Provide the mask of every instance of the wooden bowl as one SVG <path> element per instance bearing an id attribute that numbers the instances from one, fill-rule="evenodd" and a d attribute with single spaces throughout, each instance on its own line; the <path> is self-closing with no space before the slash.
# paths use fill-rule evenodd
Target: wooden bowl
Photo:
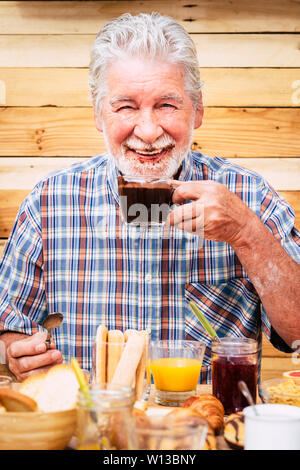
<path id="1" fill-rule="evenodd" d="M 7 412 L 0 415 L 0 450 L 61 450 L 65 449 L 75 431 L 77 419 L 77 409 L 47 413 L 41 412 Z"/>

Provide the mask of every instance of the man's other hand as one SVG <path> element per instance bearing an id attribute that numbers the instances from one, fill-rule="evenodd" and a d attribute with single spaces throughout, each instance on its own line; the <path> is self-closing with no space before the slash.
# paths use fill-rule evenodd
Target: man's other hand
<path id="1" fill-rule="evenodd" d="M 16 377 L 19 381 L 23 381 L 28 377 L 34 374 L 46 372 L 51 367 L 62 362 L 63 360 L 62 353 L 58 350 L 52 342 L 48 351 L 45 342 L 47 336 L 47 332 L 39 332 L 33 335 L 11 342 L 6 351 L 6 360 L 8 368 Z"/>

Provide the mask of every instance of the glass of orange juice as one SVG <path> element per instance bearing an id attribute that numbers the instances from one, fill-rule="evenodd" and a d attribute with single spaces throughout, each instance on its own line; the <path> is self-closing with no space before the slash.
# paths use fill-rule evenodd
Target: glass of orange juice
<path id="1" fill-rule="evenodd" d="M 175 340 L 158 340 L 151 342 L 150 349 L 150 367 L 152 374 L 155 387 L 155 402 L 161 405 L 172 406 L 180 406 L 184 400 L 196 393 L 197 386 L 199 379 L 205 348 L 205 344 L 197 341 Z"/>

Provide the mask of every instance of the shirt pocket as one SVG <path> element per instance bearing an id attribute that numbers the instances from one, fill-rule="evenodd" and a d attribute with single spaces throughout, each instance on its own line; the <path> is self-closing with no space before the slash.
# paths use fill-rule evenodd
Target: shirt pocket
<path id="1" fill-rule="evenodd" d="M 185 283 L 185 298 L 186 302 L 193 301 L 209 322 L 220 337 L 225 336 L 251 336 L 251 331 L 257 328 L 258 315 L 256 315 L 260 307 L 260 300 L 251 282 L 246 278 L 236 278 L 231 280 L 226 283 L 215 284 L 201 283 Z M 209 338 L 197 317 L 189 308 L 185 316 L 186 331 L 197 339 L 198 336 Z"/>

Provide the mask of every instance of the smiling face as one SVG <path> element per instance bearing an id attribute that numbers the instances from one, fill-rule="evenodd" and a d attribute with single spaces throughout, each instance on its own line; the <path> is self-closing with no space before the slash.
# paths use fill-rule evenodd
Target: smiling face
<path id="1" fill-rule="evenodd" d="M 126 60 L 118 60 L 109 65 L 107 70 L 106 83 L 108 91 L 102 103 L 101 113 L 95 116 L 96 126 L 98 130 L 103 132 L 108 150 L 115 160 L 117 166 L 123 174 L 132 175 L 148 175 L 170 177 L 175 174 L 191 145 L 193 130 L 201 125 L 203 112 L 202 107 L 195 109 L 190 97 L 185 89 L 184 71 L 182 67 L 164 62 L 143 60 L 134 58 L 126 58 Z"/>

